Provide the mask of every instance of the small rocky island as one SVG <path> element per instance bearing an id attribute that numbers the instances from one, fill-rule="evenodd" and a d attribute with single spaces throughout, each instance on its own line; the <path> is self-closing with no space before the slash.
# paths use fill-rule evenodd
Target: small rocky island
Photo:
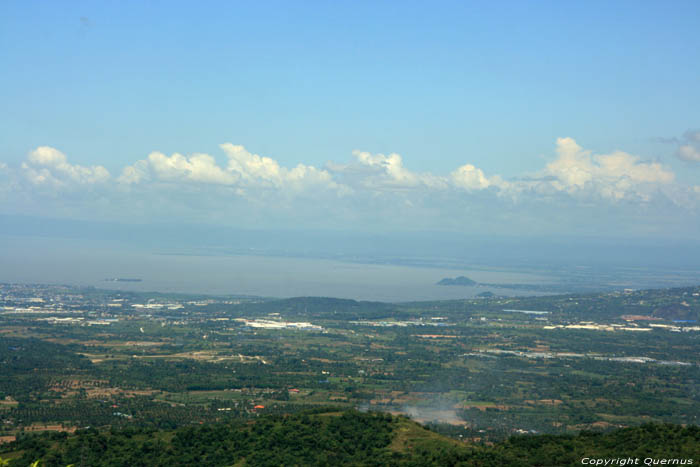
<path id="1" fill-rule="evenodd" d="M 484 291 L 486 292 L 482 292 L 476 295 L 476 298 L 492 298 L 497 296 L 493 293 L 489 291 Z"/>
<path id="2" fill-rule="evenodd" d="M 478 285 L 478 283 L 464 276 L 460 276 L 455 278 L 445 278 L 436 283 L 437 285 L 450 286 L 474 286 Z"/>

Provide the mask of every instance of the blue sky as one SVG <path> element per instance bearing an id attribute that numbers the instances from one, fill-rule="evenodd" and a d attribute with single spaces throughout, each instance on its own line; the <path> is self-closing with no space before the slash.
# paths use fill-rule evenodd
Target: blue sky
<path id="1" fill-rule="evenodd" d="M 152 218 L 155 205 L 162 218 L 222 222 L 244 215 L 249 226 L 290 226 L 296 214 L 318 228 L 385 222 L 385 228 L 409 228 L 385 213 L 425 219 L 420 228 L 443 222 L 451 229 L 505 231 L 515 218 L 519 231 L 562 214 L 562 231 L 573 232 L 589 221 L 600 223 L 588 229 L 614 232 L 625 225 L 635 231 L 658 232 L 662 223 L 699 235 L 700 124 L 700 3 L 694 2 L 355 2 L 54 2 L 9 1 L 0 3 L 0 102 L 0 169 L 0 213 L 102 218 L 111 215 L 130 223 Z M 269 173 L 252 170 L 264 157 L 278 164 Z M 245 152 L 220 148 L 220 144 L 245 145 Z M 210 155 L 213 161 L 192 158 L 196 152 Z M 100 166 L 108 175 L 88 171 Z"/>

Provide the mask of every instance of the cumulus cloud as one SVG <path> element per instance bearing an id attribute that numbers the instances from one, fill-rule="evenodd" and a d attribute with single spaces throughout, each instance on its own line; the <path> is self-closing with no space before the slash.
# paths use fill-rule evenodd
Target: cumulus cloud
<path id="1" fill-rule="evenodd" d="M 558 156 L 555 160 L 547 164 L 543 172 L 544 176 L 550 177 L 549 181 L 538 183 L 547 183 L 557 190 L 572 194 L 587 191 L 592 191 L 607 198 L 620 199 L 632 197 L 648 198 L 648 191 L 656 186 L 670 184 L 674 179 L 674 173 L 659 163 L 642 161 L 639 157 L 620 151 L 615 151 L 610 154 L 595 155 L 590 151 L 579 146 L 573 138 L 557 138 L 556 152 Z"/>
<path id="2" fill-rule="evenodd" d="M 276 160 L 251 153 L 244 146 L 226 143 L 220 146 L 229 157 L 227 169 L 229 173 L 236 174 L 244 184 L 270 186 L 280 188 L 286 186 L 290 186 L 296 189 L 302 189 L 309 186 L 318 185 L 336 186 L 331 175 L 328 171 L 311 166 L 300 164 L 291 169 L 280 166 Z"/>
<path id="3" fill-rule="evenodd" d="M 27 180 L 36 185 L 68 186 L 70 184 L 87 185 L 103 183 L 110 179 L 110 175 L 106 168 L 100 165 L 88 167 L 68 163 L 67 158 L 60 150 L 47 146 L 41 146 L 30 152 L 26 162 L 22 163 L 22 169 Z"/>
<path id="4" fill-rule="evenodd" d="M 120 184 L 133 185 L 150 182 L 183 183 L 195 183 L 205 185 L 214 185 L 235 186 L 245 188 L 266 188 L 300 190 L 315 186 L 338 188 L 329 172 L 312 166 L 300 164 L 291 169 L 282 166 L 274 159 L 250 153 L 244 146 L 225 143 L 220 146 L 228 158 L 226 166 L 220 166 L 212 155 L 198 153 L 187 156 L 178 153 L 168 156 L 159 152 L 153 152 L 145 159 L 124 168 L 118 180 Z"/>
<path id="5" fill-rule="evenodd" d="M 399 154 L 393 153 L 388 155 L 372 153 L 356 150 L 353 153 L 357 163 L 362 167 L 369 169 L 365 184 L 374 187 L 412 187 L 423 186 L 439 188 L 444 187 L 444 178 L 427 173 L 415 173 L 405 168 L 403 164 L 403 159 Z"/>
<path id="6" fill-rule="evenodd" d="M 387 156 L 383 154 L 378 154 L 374 155 L 368 152 L 356 150 L 352 152 L 360 165 L 374 169 L 374 173 L 378 175 L 381 179 L 382 183 L 400 186 L 415 186 L 421 183 L 419 175 L 411 172 L 404 167 L 402 158 L 399 154 L 393 153 Z"/>
<path id="7" fill-rule="evenodd" d="M 219 184 L 227 185 L 235 183 L 237 179 L 236 175 L 226 171 L 218 166 L 214 158 L 206 154 L 195 154 L 186 157 L 178 153 L 168 156 L 159 152 L 153 152 L 144 160 L 138 161 L 133 165 L 124 168 L 121 175 L 118 179 L 119 183 L 134 184 L 154 179 L 172 182 L 187 182 Z"/>
<path id="8" fill-rule="evenodd" d="M 386 155 L 380 153 L 376 154 L 358 150 L 353 151 L 354 161 L 346 165 L 329 163 L 328 167 L 334 174 L 342 178 L 345 183 L 358 189 L 369 189 L 375 192 L 384 190 L 393 191 L 401 191 L 413 189 L 440 189 L 447 188 L 447 178 L 429 173 L 420 173 L 412 172 L 404 166 L 402 157 L 398 154 L 394 153 Z"/>
<path id="9" fill-rule="evenodd" d="M 496 175 L 491 177 L 487 177 L 482 170 L 470 164 L 466 164 L 459 167 L 449 175 L 454 186 L 468 190 L 482 190 L 490 187 L 494 187 L 505 190 L 509 188 L 510 184 L 502 180 L 500 176 Z"/>
<path id="10" fill-rule="evenodd" d="M 543 169 L 530 176 L 507 181 L 498 175 L 488 176 L 482 169 L 468 163 L 457 168 L 447 176 L 413 172 L 405 167 L 401 155 L 394 153 L 388 155 L 357 151 L 352 152 L 356 161 L 348 165 L 329 164 L 330 170 L 355 189 L 418 191 L 443 191 L 452 188 L 472 193 L 488 189 L 498 195 L 516 198 L 532 194 L 554 194 L 558 193 L 580 196 L 592 194 L 615 200 L 635 198 L 646 200 L 655 188 L 673 183 L 674 173 L 659 163 L 644 161 L 639 157 L 622 151 L 616 151 L 609 154 L 596 154 L 579 146 L 574 139 L 566 137 L 557 139 L 556 150 L 557 157 Z"/>
<path id="11" fill-rule="evenodd" d="M 556 157 L 541 170 L 531 175 L 506 181 L 497 175 L 487 176 L 483 170 L 469 163 L 460 166 L 447 175 L 414 172 L 405 167 L 402 156 L 395 153 L 385 155 L 356 150 L 352 162 L 345 165 L 330 163 L 323 169 L 303 164 L 291 168 L 282 166 L 276 159 L 252 153 L 243 146 L 225 143 L 220 146 L 227 158 L 222 165 L 211 155 L 200 153 L 185 155 L 175 153 L 169 156 L 159 152 L 152 152 L 146 158 L 124 168 L 116 180 L 119 185 L 127 186 L 160 184 L 234 187 L 239 194 L 246 190 L 272 190 L 296 193 L 316 187 L 329 188 L 344 195 L 366 191 L 376 193 L 384 191 L 408 193 L 442 192 L 456 189 L 470 193 L 486 190 L 515 197 L 519 196 L 560 193 L 579 196 L 593 194 L 615 200 L 637 198 L 648 199 L 656 188 L 673 184 L 674 173 L 658 162 L 644 161 L 640 157 L 621 151 L 615 151 L 609 154 L 597 154 L 582 148 L 573 138 L 563 137 L 556 140 Z M 48 146 L 41 146 L 32 151 L 21 167 L 25 178 L 35 185 L 88 185 L 108 182 L 110 173 L 102 166 L 86 167 L 69 163 L 63 152 Z M 688 132 L 683 136 L 688 143 L 700 140 L 700 132 Z M 696 153 L 686 156 L 691 159 Z"/>
<path id="12" fill-rule="evenodd" d="M 140 160 L 133 165 L 124 167 L 121 174 L 117 179 L 117 183 L 129 185 L 137 184 L 150 179 L 150 172 L 149 165 L 147 160 Z"/>
<path id="13" fill-rule="evenodd" d="M 88 207 L 100 198 L 102 212 L 123 211 L 125 216 L 134 216 L 135 211 L 177 216 L 183 209 L 193 218 L 200 216 L 220 217 L 224 212 L 253 223 L 301 215 L 320 225 L 333 216 L 351 223 L 380 223 L 392 218 L 411 223 L 418 218 L 435 223 L 453 222 L 456 229 L 467 217 L 472 225 L 484 216 L 509 217 L 527 211 L 534 215 L 553 206 L 563 210 L 589 209 L 614 206 L 624 211 L 635 204 L 643 210 L 671 206 L 690 212 L 700 207 L 700 188 L 676 184 L 673 172 L 662 164 L 622 151 L 599 154 L 581 147 L 574 139 L 566 137 L 557 139 L 553 158 L 537 171 L 506 180 L 466 161 L 445 174 L 411 171 L 401 155 L 354 151 L 351 158 L 343 164 L 329 162 L 323 168 L 302 164 L 285 166 L 273 158 L 253 153 L 243 146 L 226 143 L 221 145 L 220 159 L 201 153 L 188 154 L 153 152 L 123 169 L 118 177 L 112 179 L 104 167 L 72 165 L 64 153 L 47 146 L 36 148 L 18 168 L 12 168 L 0 163 L 0 191 L 18 202 L 35 199 L 39 208 L 49 209 L 44 201 L 52 196 L 57 207 L 71 205 L 79 212 L 89 212 Z M 684 140 L 694 142 L 700 135 L 688 133 Z"/>

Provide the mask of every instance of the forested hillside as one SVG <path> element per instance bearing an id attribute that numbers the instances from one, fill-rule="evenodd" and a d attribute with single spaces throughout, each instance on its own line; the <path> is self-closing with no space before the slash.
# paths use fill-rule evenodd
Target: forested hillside
<path id="1" fill-rule="evenodd" d="M 289 416 L 262 417 L 254 422 L 222 423 L 180 428 L 174 431 L 143 429 L 105 430 L 83 429 L 70 436 L 64 433 L 27 435 L 4 447 L 0 456 L 10 467 L 25 466 L 40 459 L 39 466 L 87 465 L 92 466 L 224 466 L 234 465 L 267 466 L 296 465 L 459 466 L 553 466 L 580 465 L 583 458 L 640 458 L 638 465 L 644 465 L 646 460 L 677 459 L 685 465 L 696 465 L 700 459 L 700 427 L 651 424 L 604 433 L 581 432 L 577 435 L 539 435 L 517 436 L 493 445 L 459 442 L 432 432 L 405 418 L 380 413 L 349 411 L 318 410 Z"/>

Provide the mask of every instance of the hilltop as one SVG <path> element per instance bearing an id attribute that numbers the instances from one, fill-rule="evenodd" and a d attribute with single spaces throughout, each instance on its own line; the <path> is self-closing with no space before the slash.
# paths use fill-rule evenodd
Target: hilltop
<path id="1" fill-rule="evenodd" d="M 106 430 L 84 429 L 72 435 L 60 434 L 28 435 L 5 447 L 2 457 L 10 460 L 9 467 L 24 466 L 39 459 L 42 466 L 88 465 L 95 466 L 187 466 L 192 465 L 215 466 L 341 465 L 448 466 L 454 465 L 475 466 L 580 465 L 581 458 L 640 458 L 696 460 L 700 457 L 700 427 L 651 424 L 604 433 L 581 432 L 577 435 L 558 435 L 516 436 L 495 445 L 460 442 L 433 432 L 404 417 L 381 413 L 321 409 L 288 416 L 266 416 L 249 423 L 219 423 L 191 426 L 169 431 L 146 429 Z"/>

